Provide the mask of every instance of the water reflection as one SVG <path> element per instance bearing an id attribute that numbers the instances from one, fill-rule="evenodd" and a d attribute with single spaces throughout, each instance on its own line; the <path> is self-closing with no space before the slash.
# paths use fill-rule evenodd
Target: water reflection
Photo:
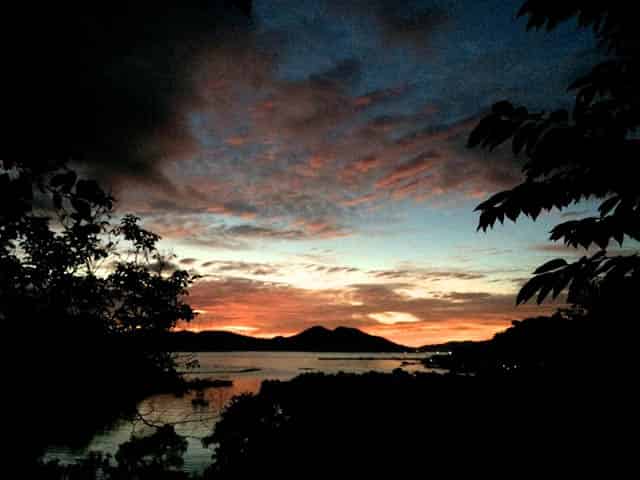
<path id="1" fill-rule="evenodd" d="M 288 380 L 302 373 L 317 371 L 328 373 L 346 372 L 361 373 L 371 371 L 390 372 L 398 367 L 406 371 L 427 371 L 419 361 L 430 354 L 315 353 L 301 352 L 204 352 L 196 355 L 200 366 L 186 374 L 192 378 L 231 380 L 233 384 L 227 387 L 206 388 L 200 394 L 193 392 L 180 397 L 170 394 L 155 395 L 141 402 L 138 409 L 143 417 L 132 421 L 122 421 L 105 431 L 98 433 L 87 448 L 76 450 L 61 447 L 49 449 L 48 458 L 59 458 L 63 461 L 72 461 L 85 455 L 87 451 L 97 450 L 113 454 L 117 451 L 118 445 L 128 440 L 132 434 L 142 435 L 153 432 L 153 425 L 173 423 L 178 434 L 186 437 L 189 445 L 184 458 L 186 471 L 200 471 L 211 462 L 212 449 L 202 447 L 201 439 L 209 435 L 223 408 L 233 396 L 243 393 L 256 393 L 264 379 Z"/>

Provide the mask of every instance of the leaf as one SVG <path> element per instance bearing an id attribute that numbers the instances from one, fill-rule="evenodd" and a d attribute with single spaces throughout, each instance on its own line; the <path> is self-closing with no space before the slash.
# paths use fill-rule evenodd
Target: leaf
<path id="1" fill-rule="evenodd" d="M 552 297 L 553 299 L 557 298 L 560 293 L 565 289 L 573 277 L 569 273 L 567 268 L 555 276 L 555 281 L 553 286 Z"/>
<path id="2" fill-rule="evenodd" d="M 587 86 L 580 91 L 577 96 L 577 101 L 583 106 L 590 105 L 597 93 L 597 89 L 592 86 Z"/>
<path id="3" fill-rule="evenodd" d="M 569 115 L 567 111 L 568 110 L 563 109 L 552 112 L 550 115 L 550 119 L 552 122 L 561 123 L 567 123 L 569 119 Z"/>
<path id="4" fill-rule="evenodd" d="M 532 129 L 533 123 L 528 123 L 518 129 L 513 138 L 512 148 L 515 155 L 519 154 L 527 143 L 529 134 Z"/>
<path id="5" fill-rule="evenodd" d="M 492 112 L 499 115 L 510 115 L 514 112 L 514 108 L 510 101 L 501 101 L 496 103 L 495 103 L 492 108 Z"/>
<path id="6" fill-rule="evenodd" d="M 517 18 L 521 17 L 525 15 L 529 12 L 531 7 L 530 6 L 529 2 L 525 2 L 519 10 L 516 16 Z"/>
<path id="7" fill-rule="evenodd" d="M 481 144 L 487 137 L 490 133 L 492 129 L 492 125 L 496 119 L 493 115 L 489 115 L 481 120 L 478 124 L 472 131 L 469 136 L 467 144 L 467 148 L 473 148 Z"/>
<path id="8" fill-rule="evenodd" d="M 480 214 L 479 224 L 477 228 L 477 230 L 481 230 L 486 232 L 487 228 L 492 227 L 494 227 L 493 226 L 495 222 L 495 218 L 492 213 L 493 212 L 487 211 L 483 211 L 481 215 Z"/>
<path id="9" fill-rule="evenodd" d="M 82 200 L 76 198 L 72 198 L 71 203 L 73 207 L 76 211 L 79 217 L 85 219 L 91 219 L 91 209 L 90 205 L 86 202 Z"/>
<path id="10" fill-rule="evenodd" d="M 66 182 L 67 176 L 68 175 L 66 173 L 62 174 L 58 174 L 51 178 L 50 185 L 53 187 L 58 187 L 62 185 Z"/>
<path id="11" fill-rule="evenodd" d="M 76 194 L 80 197 L 90 202 L 95 203 L 99 203 L 105 197 L 104 193 L 97 182 L 93 180 L 79 180 L 76 185 Z"/>
<path id="12" fill-rule="evenodd" d="M 505 214 L 511 221 L 516 222 L 517 219 L 520 213 L 520 208 L 514 203 L 510 203 L 510 204 L 506 206 Z"/>
<path id="13" fill-rule="evenodd" d="M 504 192 L 499 192 L 495 194 L 488 199 L 477 206 L 474 211 L 486 210 L 491 207 L 493 207 L 500 203 L 504 200 L 510 195 L 511 191 L 502 191 Z"/>
<path id="14" fill-rule="evenodd" d="M 566 266 L 569 264 L 563 259 L 559 258 L 550 261 L 541 266 L 534 271 L 535 276 L 536 275 L 549 272 Z"/>
<path id="15" fill-rule="evenodd" d="M 526 107 L 522 106 L 520 106 L 514 110 L 511 116 L 513 120 L 518 121 L 518 123 L 522 123 L 524 121 L 529 117 L 529 113 Z"/>
<path id="16" fill-rule="evenodd" d="M 95 235 L 99 234 L 101 230 L 99 226 L 99 225 L 92 223 L 85 225 L 85 230 L 87 234 L 91 235 Z"/>
<path id="17" fill-rule="evenodd" d="M 593 81 L 593 73 L 589 73 L 589 74 L 582 77 L 573 82 L 568 88 L 567 91 L 572 91 L 583 87 L 592 83 Z"/>
<path id="18" fill-rule="evenodd" d="M 548 295 L 552 289 L 553 285 L 551 282 L 547 282 L 541 286 L 540 291 L 539 293 L 536 301 L 538 305 L 540 305 Z"/>
<path id="19" fill-rule="evenodd" d="M 53 196 L 53 201 L 54 207 L 58 210 L 62 209 L 62 196 L 57 192 L 55 192 Z"/>
<path id="20" fill-rule="evenodd" d="M 523 286 L 517 296 L 516 303 L 518 305 L 525 303 L 536 294 L 537 291 L 541 289 L 544 284 L 544 282 L 548 280 L 548 274 L 533 277 Z"/>
<path id="21" fill-rule="evenodd" d="M 537 206 L 533 206 L 531 207 L 530 208 L 530 214 L 531 218 L 535 221 L 537 219 L 541 212 L 541 207 Z"/>
<path id="22" fill-rule="evenodd" d="M 50 183 L 52 187 L 56 188 L 60 187 L 63 191 L 68 192 L 75 183 L 77 178 L 76 172 L 72 171 L 67 172 L 58 174 L 51 178 Z"/>
<path id="23" fill-rule="evenodd" d="M 601 250 L 605 250 L 607 247 L 609 242 L 609 238 L 610 238 L 606 231 L 602 229 L 601 229 L 595 233 L 593 241 Z"/>
<path id="24" fill-rule="evenodd" d="M 616 207 L 621 200 L 622 199 L 618 196 L 613 196 L 615 197 L 610 198 L 602 203 L 599 208 L 600 214 L 603 217 L 607 215 L 612 209 Z"/>

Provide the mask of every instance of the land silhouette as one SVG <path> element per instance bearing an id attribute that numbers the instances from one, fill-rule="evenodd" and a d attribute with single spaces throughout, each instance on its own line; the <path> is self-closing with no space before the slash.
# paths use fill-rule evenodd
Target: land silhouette
<path id="1" fill-rule="evenodd" d="M 223 331 L 210 331 L 194 332 L 184 331 L 168 333 L 165 340 L 168 351 L 185 352 L 232 351 L 271 351 L 316 352 L 409 352 L 416 349 L 395 343 L 382 337 L 367 334 L 355 328 L 339 327 L 332 330 L 321 326 L 315 326 L 289 337 L 277 336 L 271 339 L 254 337 Z"/>

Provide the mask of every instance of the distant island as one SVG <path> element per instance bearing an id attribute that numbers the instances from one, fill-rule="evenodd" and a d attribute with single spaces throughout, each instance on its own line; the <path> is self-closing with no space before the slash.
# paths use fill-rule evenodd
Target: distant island
<path id="1" fill-rule="evenodd" d="M 287 337 L 279 336 L 270 339 L 253 337 L 225 331 L 204 331 L 200 332 L 178 331 L 167 334 L 166 347 L 168 351 L 182 352 L 209 351 L 270 351 L 313 352 L 356 352 L 387 353 L 416 352 L 415 348 L 401 345 L 379 336 L 371 335 L 354 328 L 338 327 L 332 330 L 321 326 L 314 326 L 295 335 Z"/>

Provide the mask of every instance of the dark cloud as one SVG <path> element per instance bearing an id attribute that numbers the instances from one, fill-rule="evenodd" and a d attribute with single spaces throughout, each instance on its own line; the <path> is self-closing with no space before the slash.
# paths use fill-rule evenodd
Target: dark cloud
<path id="1" fill-rule="evenodd" d="M 321 86 L 336 86 L 340 88 L 345 85 L 355 83 L 359 80 L 361 69 L 361 65 L 360 60 L 353 58 L 340 61 L 333 67 L 318 74 L 313 74 L 309 76 L 309 83 Z"/>
<path id="2" fill-rule="evenodd" d="M 230 230 L 200 243 L 229 248 L 246 248 L 241 238 L 301 239 L 311 237 L 332 238 L 352 231 L 353 213 L 381 200 L 420 200 L 453 192 L 476 196 L 516 182 L 518 170 L 509 158 L 499 162 L 463 148 L 465 137 L 479 117 L 477 113 L 452 122 L 438 114 L 436 106 L 415 99 L 425 87 L 411 77 L 397 78 L 381 75 L 379 81 L 371 82 L 372 59 L 356 49 L 329 56 L 333 62 L 297 64 L 294 75 L 285 75 L 289 55 L 297 42 L 307 38 L 307 31 L 289 21 L 288 28 L 253 24 L 226 4 L 216 9 L 213 4 L 196 8 L 189 3 L 174 9 L 152 11 L 140 32 L 135 30 L 143 11 L 132 7 L 132 14 L 125 17 L 120 47 L 110 51 L 111 30 L 96 34 L 101 55 L 91 55 L 94 70 L 84 83 L 92 86 L 96 99 L 82 104 L 87 114 L 73 114 L 73 118 L 99 117 L 93 131 L 98 139 L 89 141 L 96 153 L 87 158 L 95 175 L 124 182 L 117 193 L 123 209 L 146 213 L 220 215 L 289 223 L 280 229 L 257 225 Z M 362 13 L 386 35 L 427 34 L 449 20 L 440 7 L 411 2 L 329 2 L 329 14 L 342 10 L 352 24 Z M 135 49 L 123 50 L 127 39 L 135 39 Z M 131 182 L 144 183 L 146 188 L 123 188 Z M 315 16 L 318 22 L 330 24 L 332 18 Z M 89 114 L 90 108 L 103 114 Z"/>
<path id="3" fill-rule="evenodd" d="M 254 275 L 256 276 L 273 275 L 280 272 L 281 266 L 272 264 L 256 262 L 230 261 L 208 261 L 201 264 L 202 268 L 207 268 L 211 271 L 223 273 L 232 272 Z"/>
<path id="4" fill-rule="evenodd" d="M 476 280 L 486 278 L 487 274 L 483 272 L 444 271 L 440 270 L 431 270 L 423 268 L 415 267 L 397 270 L 380 270 L 367 272 L 377 278 L 386 279 L 409 279 L 431 281 L 439 281 L 445 279 L 470 280 Z"/>
<path id="5" fill-rule="evenodd" d="M 410 45 L 420 50 L 427 50 L 430 38 L 438 28 L 445 26 L 451 19 L 447 12 L 444 8 L 435 5 L 425 6 L 419 6 L 412 2 L 393 1 L 395 2 L 381 2 L 382 4 L 376 13 L 376 17 L 381 26 L 384 39 L 391 45 Z"/>
<path id="6" fill-rule="evenodd" d="M 151 5 L 145 2 L 113 2 L 102 4 L 67 5 L 59 2 L 7 7 L 3 10 L 3 34 L 1 50 L 4 64 L 2 93 L 4 142 L 2 156 L 40 160 L 69 160 L 88 169 L 103 182 L 124 177 L 163 186 L 171 194 L 172 180 L 158 168 L 167 158 L 182 158 L 197 149 L 183 108 L 194 98 L 190 70 L 198 53 L 212 44 L 246 36 L 250 28 L 246 1 L 219 0 L 210 2 L 184 1 L 174 5 Z"/>
<path id="7" fill-rule="evenodd" d="M 560 243 L 546 243 L 544 244 L 537 244 L 530 247 L 533 251 L 559 255 L 580 257 L 586 255 L 592 255 L 600 251 L 600 248 L 593 244 L 588 250 L 581 247 L 576 248 L 571 246 Z M 609 255 L 630 255 L 637 254 L 640 250 L 640 245 L 636 242 L 628 242 L 624 244 L 630 246 L 623 248 L 612 246 L 606 250 Z"/>
<path id="8" fill-rule="evenodd" d="M 528 93 L 535 82 L 523 74 L 541 65 L 541 48 L 527 56 L 530 45 L 512 32 L 489 31 L 485 21 L 464 15 L 479 11 L 472 2 L 459 6 L 458 2 L 391 0 L 326 0 L 315 2 L 256 2 L 255 19 L 250 20 L 228 1 L 185 2 L 169 7 L 115 2 L 106 7 L 86 6 L 80 9 L 58 5 L 42 7 L 43 26 L 30 15 L 5 15 L 5 21 L 24 26 L 35 47 L 6 42 L 8 69 L 4 119 L 9 123 L 2 148 L 27 152 L 31 156 L 75 158 L 106 183 L 115 181 L 121 209 L 138 213 L 164 236 L 194 245 L 240 250 L 254 247 L 257 242 L 337 238 L 364 232 L 374 209 L 378 219 L 397 206 L 393 202 L 420 202 L 448 197 L 479 198 L 520 181 L 520 162 L 505 149 L 489 154 L 465 148 L 466 137 L 493 101 L 513 87 Z M 437 40 L 447 56 L 417 57 L 407 50 Z M 441 37 L 452 21 L 466 22 L 465 27 L 443 43 Z M 24 135 L 13 135 L 17 125 Z"/>
<path id="9" fill-rule="evenodd" d="M 360 271 L 358 268 L 352 267 L 346 267 L 336 266 L 334 267 L 325 267 L 325 271 L 328 273 L 354 273 Z"/>
<path id="10" fill-rule="evenodd" d="M 491 294 L 482 292 L 468 292 L 464 293 L 456 292 L 451 292 L 445 294 L 441 297 L 449 300 L 456 301 L 468 302 L 481 300 L 485 299 L 489 299 L 493 296 Z"/>
<path id="11" fill-rule="evenodd" d="M 246 223 L 235 225 L 229 225 L 210 213 L 205 215 L 198 213 L 165 215 L 150 214 L 145 217 L 144 226 L 158 234 L 163 238 L 177 240 L 187 244 L 212 247 L 231 250 L 243 250 L 253 248 L 256 242 L 265 241 L 301 241 L 344 237 L 352 234 L 349 230 L 339 225 L 323 220 L 299 220 L 293 224 Z"/>
<path id="12" fill-rule="evenodd" d="M 219 227 L 213 230 L 217 234 L 236 238 L 249 239 L 265 239 L 288 240 L 306 240 L 322 238 L 331 238 L 347 236 L 350 233 L 337 225 L 333 225 L 322 221 L 299 221 L 295 224 L 300 228 L 294 229 L 282 228 L 274 226 L 266 226 L 246 224 L 238 225 L 227 227 Z"/>
<path id="13" fill-rule="evenodd" d="M 416 177 L 431 168 L 439 157 L 438 152 L 427 152 L 421 154 L 407 162 L 398 166 L 376 182 L 376 187 L 383 188 L 389 188 L 397 185 L 402 182 Z"/>
<path id="14" fill-rule="evenodd" d="M 305 233 L 300 230 L 276 229 L 271 227 L 267 227 L 246 224 L 229 227 L 219 229 L 220 233 L 224 235 L 234 236 L 246 238 L 268 238 L 277 239 L 298 240 L 305 237 Z"/>
<path id="15" fill-rule="evenodd" d="M 328 0 L 331 12 L 340 18 L 351 16 L 359 19 L 368 18 L 371 22 L 373 27 L 378 29 L 381 37 L 387 46 L 409 46 L 420 49 L 426 49 L 431 35 L 440 28 L 447 24 L 451 19 L 446 10 L 435 2 L 431 2 L 427 5 L 411 0 Z"/>
<path id="16" fill-rule="evenodd" d="M 590 252 L 581 247 L 577 248 L 560 243 L 546 243 L 544 244 L 537 244 L 530 247 L 533 251 L 549 253 L 568 254 L 578 256 L 585 255 L 589 253 L 594 253 L 599 250 L 597 246 L 592 247 Z"/>

